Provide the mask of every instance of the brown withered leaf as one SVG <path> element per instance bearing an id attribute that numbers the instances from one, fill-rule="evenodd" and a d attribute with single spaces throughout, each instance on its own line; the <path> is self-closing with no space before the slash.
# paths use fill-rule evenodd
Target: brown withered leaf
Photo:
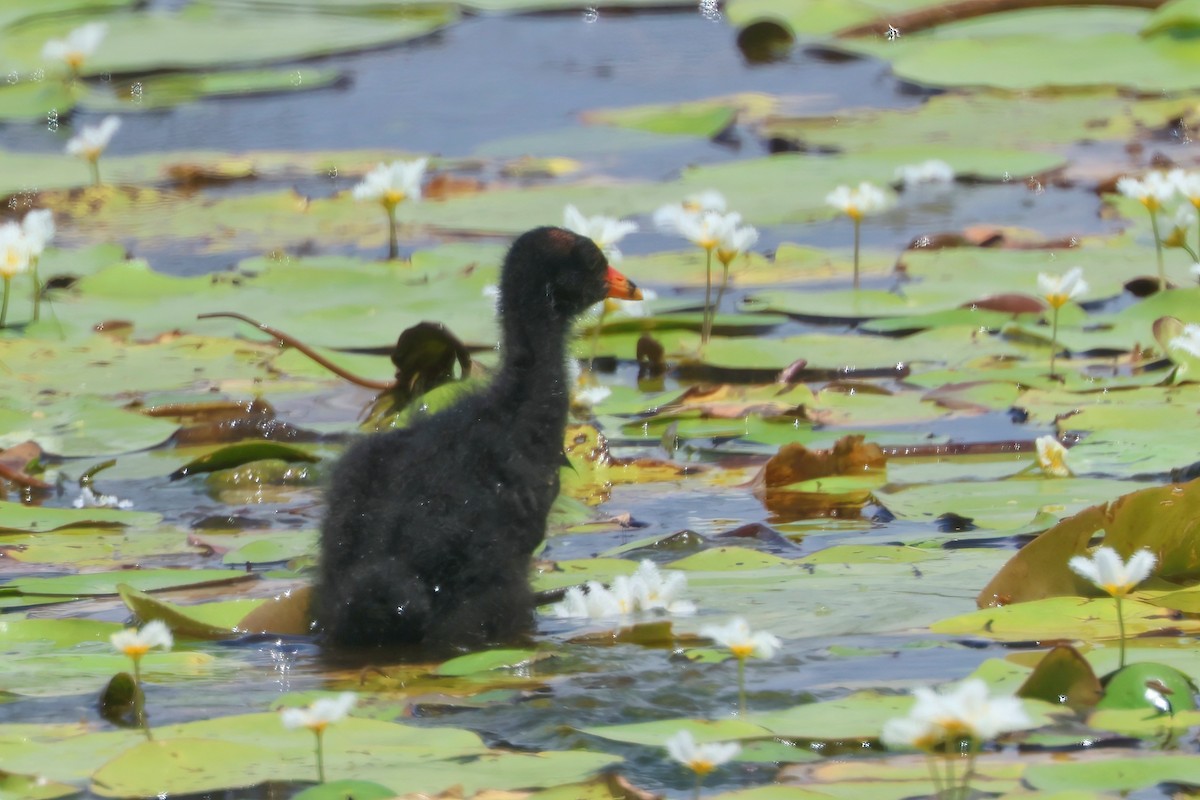
<path id="1" fill-rule="evenodd" d="M 443 174 L 435 175 L 424 187 L 422 193 L 426 199 L 440 200 L 477 194 L 484 190 L 484 184 L 479 180 Z"/>
<path id="2" fill-rule="evenodd" d="M 1042 300 L 1026 294 L 1016 293 L 1002 293 L 987 296 L 962 304 L 961 308 L 988 310 L 1014 314 L 1027 313 L 1040 313 L 1046 310 L 1047 306 Z"/>
<path id="3" fill-rule="evenodd" d="M 886 456 L 877 444 L 865 442 L 863 435 L 850 435 L 839 439 L 830 450 L 812 450 L 800 443 L 789 443 L 782 446 L 752 481 L 751 485 L 772 488 L 835 475 L 851 475 L 869 469 L 883 468 L 886 464 Z"/>
<path id="4" fill-rule="evenodd" d="M 39 445 L 33 441 L 26 441 L 0 452 L 0 477 L 19 485 L 35 489 L 44 490 L 52 489 L 54 486 L 26 472 L 29 465 L 39 460 L 43 452 Z"/>

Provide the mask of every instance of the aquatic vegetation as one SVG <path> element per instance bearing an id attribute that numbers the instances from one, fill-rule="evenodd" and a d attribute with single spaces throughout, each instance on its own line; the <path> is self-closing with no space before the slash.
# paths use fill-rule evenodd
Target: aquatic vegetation
<path id="1" fill-rule="evenodd" d="M 1032 723 L 1019 699 L 1012 697 L 992 697 L 984 680 L 973 678 L 939 691 L 921 686 L 913 691 L 915 702 L 906 716 L 889 720 L 882 728 L 881 740 L 889 747 L 911 747 L 925 752 L 936 796 L 944 800 L 969 797 L 971 779 L 977 755 L 984 744 L 1003 734 L 1031 727 Z M 964 762 L 961 770 L 955 770 L 958 759 Z"/>
<path id="2" fill-rule="evenodd" d="M 305 728 L 314 734 L 315 741 L 315 749 L 314 753 L 318 783 L 325 783 L 324 744 L 324 735 L 327 728 L 345 718 L 357 702 L 357 695 L 351 692 L 344 692 L 333 697 L 319 698 L 304 708 L 285 708 L 280 713 L 280 719 L 284 727 L 290 729 Z"/>
<path id="3" fill-rule="evenodd" d="M 145 696 L 141 672 L 141 660 L 152 649 L 157 648 L 167 652 L 173 647 L 173 637 L 167 625 L 159 620 L 152 620 L 140 628 L 130 628 L 111 634 L 110 641 L 113 647 L 132 661 L 133 670 L 136 716 L 148 740 L 153 738 L 145 708 Z"/>
<path id="4" fill-rule="evenodd" d="M 744 715 L 746 710 L 745 675 L 746 661 L 751 657 L 762 659 L 772 659 L 782 646 L 780 639 L 772 633 L 765 631 L 752 631 L 744 618 L 734 617 L 723 625 L 704 626 L 700 631 L 701 635 L 711 638 L 718 644 L 728 649 L 737 661 L 738 691 L 739 713 Z"/>
<path id="5" fill-rule="evenodd" d="M 76 135 L 69 140 L 65 148 L 65 153 L 84 159 L 88 164 L 94 186 L 99 186 L 101 182 L 99 167 L 99 159 L 121 126 L 121 120 L 113 115 L 108 115 L 97 125 L 84 125 Z"/>
<path id="6" fill-rule="evenodd" d="M 669 756 L 692 771 L 695 777 L 695 788 L 694 797 L 699 799 L 703 778 L 720 766 L 734 759 L 741 751 L 741 746 L 735 742 L 698 744 L 690 731 L 682 730 L 666 740 L 665 745 Z"/>
<path id="7" fill-rule="evenodd" d="M 387 164 L 381 163 L 365 175 L 352 191 L 353 198 L 361 202 L 376 202 L 382 206 L 387 217 L 389 234 L 388 259 L 394 259 L 398 256 L 397 207 L 405 201 L 420 202 L 422 195 L 422 187 L 428 160 L 423 158 L 409 161 L 398 160 Z"/>
<path id="8" fill-rule="evenodd" d="M 70 31 L 64 39 L 51 39 L 45 42 L 41 52 L 42 58 L 47 61 L 61 61 L 67 66 L 69 79 L 74 80 L 78 78 L 81 67 L 86 60 L 95 54 L 108 32 L 108 25 L 102 22 L 90 22 Z"/>
<path id="9" fill-rule="evenodd" d="M 0 329 L 5 325 L 10 301 L 12 278 L 29 270 L 32 256 L 30 242 L 19 225 L 11 222 L 0 225 L 0 276 L 3 280 L 3 298 L 0 302 Z"/>
<path id="10" fill-rule="evenodd" d="M 1149 549 L 1140 549 L 1131 556 L 1128 561 L 1124 561 L 1112 547 L 1103 546 L 1096 549 L 1091 558 L 1076 556 L 1069 561 L 1070 569 L 1093 583 L 1114 598 L 1116 605 L 1120 654 L 1119 667 L 1125 667 L 1125 625 L 1122 609 L 1122 599 L 1138 585 L 1151 576 L 1158 559 Z"/>
<path id="11" fill-rule="evenodd" d="M 1039 467 L 1045 475 L 1053 477 L 1069 477 L 1073 474 L 1067 462 L 1068 451 L 1055 437 L 1047 435 L 1036 438 L 1035 442 L 1037 461 Z"/>
<path id="12" fill-rule="evenodd" d="M 882 189 L 868 181 L 863 181 L 855 188 L 845 185 L 838 186 L 825 197 L 826 204 L 849 216 L 853 222 L 854 227 L 853 274 L 853 288 L 857 290 L 859 286 L 859 275 L 861 224 L 864 217 L 884 210 L 890 206 L 890 201 Z"/>
<path id="13" fill-rule="evenodd" d="M 1088 292 L 1088 286 L 1083 277 L 1082 267 L 1075 267 L 1061 275 L 1038 273 L 1038 289 L 1052 310 L 1052 329 L 1050 363 L 1050 376 L 1055 378 L 1055 363 L 1058 347 L 1058 322 L 1060 309 L 1068 302 Z"/>
<path id="14" fill-rule="evenodd" d="M 1168 174 L 1161 171 L 1153 171 L 1141 178 L 1123 177 L 1117 181 L 1116 188 L 1119 193 L 1136 200 L 1145 207 L 1150 216 L 1152 234 L 1155 242 L 1160 292 L 1165 290 L 1167 286 L 1163 253 L 1163 240 L 1159 227 L 1159 215 L 1176 192 L 1176 183 L 1168 177 Z"/>

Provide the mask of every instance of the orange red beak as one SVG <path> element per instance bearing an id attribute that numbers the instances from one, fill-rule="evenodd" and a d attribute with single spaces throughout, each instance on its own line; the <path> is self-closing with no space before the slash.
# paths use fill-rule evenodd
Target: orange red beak
<path id="1" fill-rule="evenodd" d="M 608 297 L 626 300 L 642 300 L 641 290 L 621 272 L 620 272 L 609 265 L 606 278 L 608 289 Z"/>

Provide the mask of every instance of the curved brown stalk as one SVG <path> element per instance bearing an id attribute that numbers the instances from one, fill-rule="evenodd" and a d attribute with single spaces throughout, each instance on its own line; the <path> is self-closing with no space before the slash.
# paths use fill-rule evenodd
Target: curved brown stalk
<path id="1" fill-rule="evenodd" d="M 275 338 L 283 345 L 294 348 L 342 379 L 361 387 L 381 391 L 393 390 L 397 384 L 393 381 L 378 381 L 362 377 L 348 371 L 332 362 L 301 341 L 286 333 L 239 313 L 233 312 L 213 312 L 198 315 L 197 319 L 226 318 L 237 319 L 253 326 Z"/>
<path id="2" fill-rule="evenodd" d="M 887 36 L 891 29 L 902 35 L 914 33 L 951 23 L 992 14 L 1049 7 L 1104 6 L 1149 9 L 1157 9 L 1167 0 L 957 0 L 952 2 L 877 19 L 871 22 L 846 28 L 836 33 L 836 38 L 852 38 L 872 35 Z"/>

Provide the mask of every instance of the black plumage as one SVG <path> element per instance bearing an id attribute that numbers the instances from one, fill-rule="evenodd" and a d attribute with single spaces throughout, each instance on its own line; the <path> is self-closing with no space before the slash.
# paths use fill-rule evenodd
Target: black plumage
<path id="1" fill-rule="evenodd" d="M 533 598 L 527 578 L 531 554 L 544 538 L 547 516 L 558 491 L 564 429 L 568 414 L 567 339 L 574 316 L 607 296 L 639 297 L 637 290 L 610 267 L 593 241 L 559 228 L 537 228 L 518 237 L 506 256 L 500 277 L 501 367 L 489 385 L 406 429 L 370 435 L 351 445 L 336 467 L 328 493 L 328 509 L 321 533 L 321 557 L 313 611 L 327 646 L 338 648 L 420 647 L 423 651 L 473 647 L 512 640 L 533 627 Z"/>

